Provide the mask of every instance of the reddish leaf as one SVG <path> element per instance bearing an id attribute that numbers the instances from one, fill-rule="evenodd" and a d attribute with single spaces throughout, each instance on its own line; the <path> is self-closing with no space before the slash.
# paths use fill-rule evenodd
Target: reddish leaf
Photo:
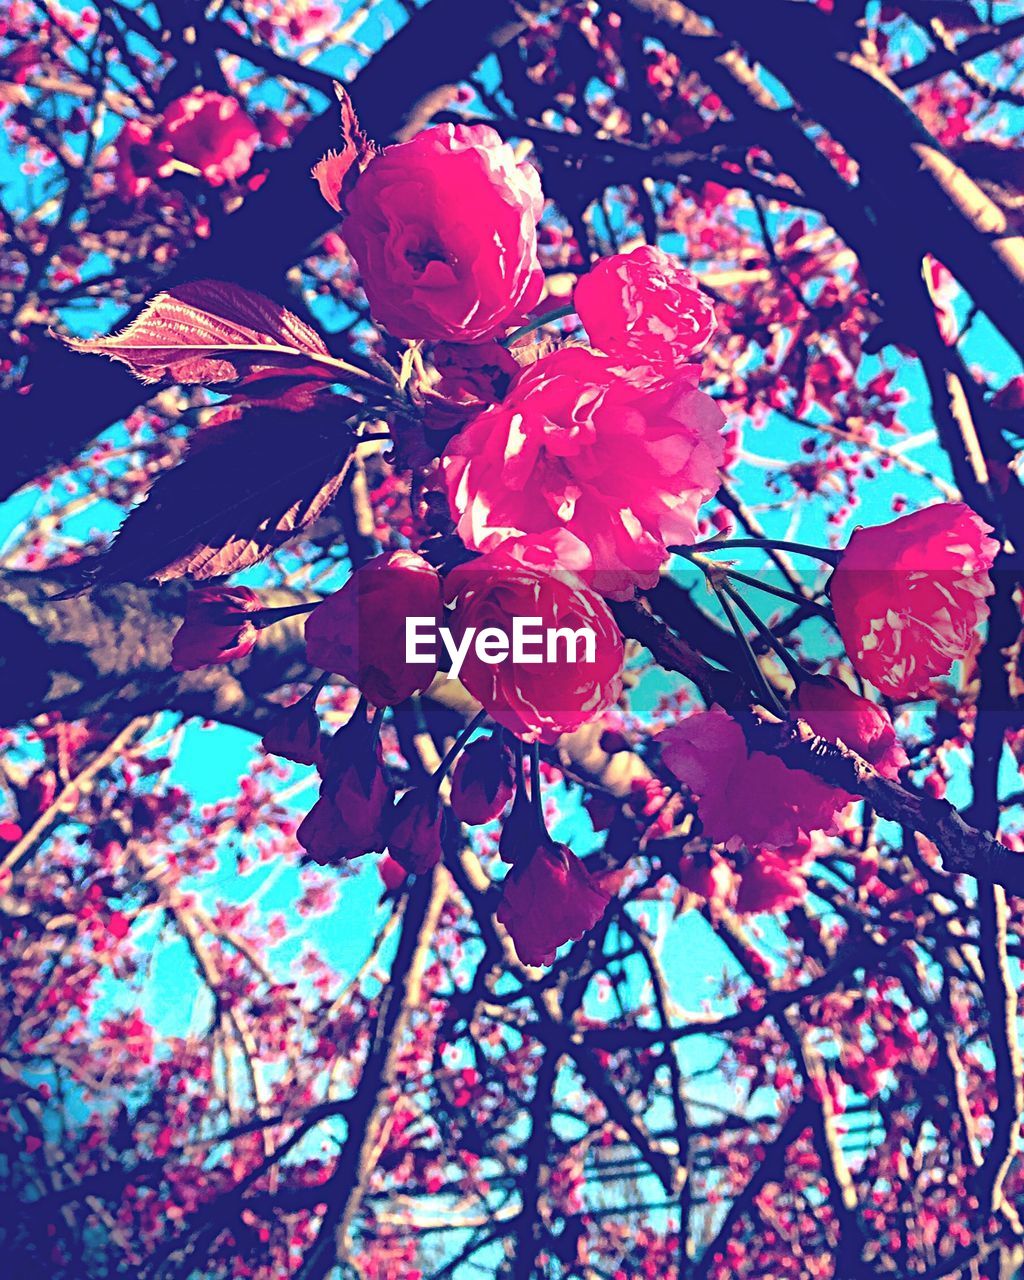
<path id="1" fill-rule="evenodd" d="M 211 280 L 203 280 L 177 286 L 156 296 L 121 333 L 89 340 L 65 339 L 74 350 L 105 355 L 123 362 L 144 383 L 155 383 L 164 378 L 185 384 L 229 382 L 267 370 L 329 380 L 336 379 L 338 367 L 318 334 L 297 317 L 272 300 L 234 284 Z"/>
<path id="2" fill-rule="evenodd" d="M 341 151 L 330 150 L 313 168 L 312 175 L 317 182 L 324 198 L 336 212 L 343 213 L 345 189 L 351 186 L 361 169 L 369 162 L 376 150 L 360 127 L 351 101 L 347 93 L 340 85 L 336 85 L 335 90 L 341 104 Z"/>
<path id="3" fill-rule="evenodd" d="M 250 566 L 309 526 L 322 515 L 341 488 L 352 436 L 345 423 L 358 406 L 338 395 L 332 410 L 297 415 L 273 410 L 255 410 L 195 433 L 183 462 L 155 479 L 145 500 L 128 514 L 112 546 L 99 560 L 91 581 L 139 581 L 148 578 L 164 581 L 185 576 L 200 580 L 228 575 Z"/>
<path id="4" fill-rule="evenodd" d="M 295 412 L 304 412 L 314 407 L 336 405 L 337 399 L 335 392 L 321 380 L 305 378 L 292 374 L 285 375 L 277 370 L 264 370 L 248 376 L 224 403 L 224 408 L 277 408 Z"/>

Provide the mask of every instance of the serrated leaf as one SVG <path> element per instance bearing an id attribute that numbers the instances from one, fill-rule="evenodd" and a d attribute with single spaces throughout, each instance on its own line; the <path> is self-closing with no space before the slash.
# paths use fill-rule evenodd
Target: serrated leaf
<path id="1" fill-rule="evenodd" d="M 68 345 L 79 352 L 105 355 L 126 364 L 140 380 L 151 385 L 165 379 L 183 384 L 209 385 L 234 381 L 269 370 L 328 380 L 336 379 L 339 363 L 332 358 L 320 336 L 302 320 L 271 299 L 231 283 L 207 279 L 179 285 L 156 296 L 125 329 L 112 335 L 90 339 L 64 338 Z"/>
<path id="2" fill-rule="evenodd" d="M 253 565 L 316 521 L 332 503 L 343 483 L 353 437 L 345 423 L 358 407 L 342 396 L 332 411 L 298 415 L 278 410 L 252 410 L 235 419 L 197 431 L 181 464 L 157 477 L 144 501 L 130 512 L 91 577 L 92 582 L 167 580 L 188 576 L 198 581 L 229 575 Z"/>
<path id="3" fill-rule="evenodd" d="M 375 153 L 376 149 L 360 127 L 355 111 L 348 94 L 341 85 L 335 84 L 335 91 L 341 105 L 341 120 L 340 124 L 341 144 L 340 151 L 331 150 L 313 167 L 312 176 L 317 182 L 324 199 L 338 213 L 344 213 L 344 198 L 347 190 Z"/>

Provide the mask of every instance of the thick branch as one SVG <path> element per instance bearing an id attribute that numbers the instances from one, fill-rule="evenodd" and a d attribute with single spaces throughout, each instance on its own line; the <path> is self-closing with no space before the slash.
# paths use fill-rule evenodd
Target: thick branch
<path id="1" fill-rule="evenodd" d="M 826 17 L 809 6 L 777 0 L 755 0 L 726 4 L 718 0 L 701 0 L 697 7 L 784 81 L 794 97 L 855 156 L 874 199 L 911 243 L 936 253 L 1019 352 L 1024 350 L 1024 239 L 1012 232 L 1007 215 L 940 146 L 901 97 L 898 87 L 874 64 L 858 53 L 850 54 L 832 44 L 833 29 Z"/>
<path id="2" fill-rule="evenodd" d="M 267 696 L 286 684 L 307 676 L 302 640 L 303 619 L 294 617 L 264 630 L 254 654 L 230 667 L 213 667 L 181 675 L 170 669 L 171 640 L 181 621 L 188 585 L 178 582 L 158 588 L 122 584 L 64 600 L 55 599 L 69 583 L 60 570 L 41 573 L 14 572 L 0 575 L 0 724 L 11 726 L 47 711 L 57 711 L 71 719 L 110 713 L 126 718 L 167 709 L 257 730 L 271 711 Z M 274 591 L 266 594 L 267 603 L 284 605 L 301 599 L 293 592 Z"/>

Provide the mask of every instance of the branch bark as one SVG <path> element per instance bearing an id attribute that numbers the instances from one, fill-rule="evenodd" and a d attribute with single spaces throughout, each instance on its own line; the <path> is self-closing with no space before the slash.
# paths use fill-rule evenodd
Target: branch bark
<path id="1" fill-rule="evenodd" d="M 780 0 L 744 0 L 740 3 L 700 0 L 694 5 L 721 29 L 784 81 L 798 103 L 809 111 L 856 158 L 873 200 L 922 252 L 930 250 L 947 266 L 1018 352 L 1024 352 L 1024 238 L 1012 232 L 1007 215 L 939 145 L 903 99 L 898 86 L 860 52 L 849 53 L 833 44 L 833 28 L 825 15 L 808 6 Z"/>

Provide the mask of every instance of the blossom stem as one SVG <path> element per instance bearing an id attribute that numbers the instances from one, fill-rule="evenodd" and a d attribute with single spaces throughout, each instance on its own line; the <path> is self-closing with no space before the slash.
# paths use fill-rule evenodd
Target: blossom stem
<path id="1" fill-rule="evenodd" d="M 430 777 L 436 789 L 441 783 L 453 762 L 475 732 L 487 717 L 487 711 L 482 709 L 460 732 L 455 741 L 443 757 L 438 767 Z"/>
<path id="2" fill-rule="evenodd" d="M 530 746 L 531 774 L 531 797 L 538 822 L 542 830 L 546 830 L 546 825 L 541 792 L 540 775 L 540 750 L 538 742 L 532 742 Z"/>
<path id="3" fill-rule="evenodd" d="M 831 617 L 831 611 L 829 607 L 816 601 L 768 584 L 753 576 L 730 568 L 723 568 L 719 571 L 729 578 L 791 603 L 810 608 L 826 617 Z"/>
<path id="4" fill-rule="evenodd" d="M 787 711 L 769 684 L 734 608 L 728 593 L 709 575 L 708 580 L 733 630 L 744 649 L 755 683 L 755 691 L 766 700 L 764 704 L 782 719 L 786 719 Z"/>
<path id="5" fill-rule="evenodd" d="M 695 545 L 692 550 L 703 552 L 708 552 L 738 548 L 768 548 L 790 552 L 818 559 L 835 567 L 839 562 L 842 552 L 838 550 L 816 547 L 810 544 L 795 541 L 749 537 L 734 539 L 712 539 Z M 670 551 L 685 554 L 687 549 L 679 547 L 669 547 Z"/>
<path id="6" fill-rule="evenodd" d="M 575 307 L 573 303 L 567 303 L 518 328 L 501 340 L 501 345 L 507 348 L 520 338 L 550 323 L 575 313 Z"/>
<path id="7" fill-rule="evenodd" d="M 247 620 L 252 622 L 257 628 L 262 628 L 291 617 L 312 612 L 319 605 L 320 601 L 316 601 L 290 606 L 264 608 L 250 612 L 247 616 Z"/>
<path id="8" fill-rule="evenodd" d="M 514 738 L 514 749 L 516 773 L 516 783 L 517 791 L 523 794 L 528 794 L 523 765 L 523 743 L 521 739 Z"/>
<path id="9" fill-rule="evenodd" d="M 777 637 L 752 607 L 735 589 L 730 583 L 726 582 L 722 588 L 733 602 L 737 605 L 756 628 L 764 640 L 780 658 L 796 685 L 807 679 L 808 674 L 792 656 L 784 642 Z"/>
<path id="10" fill-rule="evenodd" d="M 727 577 L 791 603 L 811 609 L 825 617 L 830 618 L 832 613 L 829 607 L 809 598 L 784 589 L 772 586 L 749 574 L 712 560 L 694 548 L 680 548 L 673 549 L 679 554 L 684 556 L 697 566 L 707 576 L 713 574 L 719 577 Z"/>
<path id="11" fill-rule="evenodd" d="M 316 678 L 309 689 L 300 701 L 308 701 L 314 708 L 320 694 L 330 679 L 330 673 L 325 671 Z"/>

